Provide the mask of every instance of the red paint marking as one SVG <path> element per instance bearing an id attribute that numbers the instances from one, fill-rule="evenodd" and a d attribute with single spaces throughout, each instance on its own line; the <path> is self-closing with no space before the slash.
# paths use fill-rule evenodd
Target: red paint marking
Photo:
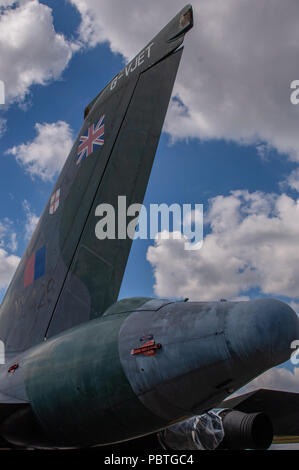
<path id="1" fill-rule="evenodd" d="M 24 281 L 24 288 L 25 288 L 31 284 L 34 280 L 35 261 L 35 252 L 28 260 L 26 264 L 25 270 Z"/>
<path id="2" fill-rule="evenodd" d="M 20 364 L 16 363 L 12 365 L 8 370 L 9 373 L 14 372 L 15 372 L 15 370 L 20 366 L 18 365 Z"/>
<path id="3" fill-rule="evenodd" d="M 151 340 L 146 343 L 138 348 L 131 350 L 131 355 L 143 354 L 144 355 L 149 356 L 153 356 L 154 355 L 156 350 L 161 348 L 163 346 L 159 343 L 156 344 L 154 340 Z"/>
<path id="4" fill-rule="evenodd" d="M 50 202 L 50 207 L 49 211 L 50 215 L 53 215 L 55 213 L 59 206 L 60 196 L 60 187 L 52 196 Z"/>

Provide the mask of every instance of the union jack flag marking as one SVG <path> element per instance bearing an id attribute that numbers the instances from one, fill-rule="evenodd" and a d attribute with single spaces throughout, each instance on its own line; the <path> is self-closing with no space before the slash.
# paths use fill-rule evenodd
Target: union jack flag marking
<path id="1" fill-rule="evenodd" d="M 60 188 L 56 191 L 55 191 L 50 200 L 49 214 L 52 215 L 56 212 L 59 206 L 60 198 Z"/>
<path id="2" fill-rule="evenodd" d="M 102 146 L 104 143 L 104 121 L 105 115 L 102 115 L 96 124 L 92 124 L 88 129 L 86 134 L 81 136 L 80 137 L 79 145 L 77 155 L 77 166 L 95 150 L 94 146 L 95 147 Z"/>

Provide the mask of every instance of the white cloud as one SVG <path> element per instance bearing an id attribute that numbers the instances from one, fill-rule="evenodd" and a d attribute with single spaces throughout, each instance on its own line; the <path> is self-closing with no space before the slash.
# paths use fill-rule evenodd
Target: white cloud
<path id="1" fill-rule="evenodd" d="M 0 248 L 0 289 L 7 287 L 10 282 L 15 271 L 19 263 L 20 259 L 18 256 L 12 255 L 2 248 Z"/>
<path id="2" fill-rule="evenodd" d="M 294 200 L 285 194 L 279 195 L 270 195 L 259 192 L 235 191 L 228 196 L 218 196 L 210 201 L 210 206 L 204 218 L 205 223 L 209 224 L 211 231 L 205 238 L 201 249 L 190 252 L 184 249 L 184 240 L 156 240 L 154 246 L 148 247 L 147 258 L 154 268 L 155 282 L 155 291 L 158 296 L 181 297 L 188 297 L 193 300 L 216 300 L 222 298 L 234 298 L 243 294 L 253 288 L 259 288 L 262 293 L 269 295 L 281 295 L 293 298 L 299 297 L 299 253 L 298 249 L 299 231 L 299 200 Z"/>
<path id="3" fill-rule="evenodd" d="M 8 285 L 14 273 L 16 268 L 19 264 L 20 258 L 8 252 L 8 250 L 14 252 L 17 248 L 16 233 L 12 231 L 12 221 L 7 218 L 0 221 L 0 289 L 6 288 Z"/>
<path id="4" fill-rule="evenodd" d="M 17 250 L 17 236 L 16 232 L 13 231 L 13 222 L 7 217 L 0 221 L 0 247 L 7 249 L 7 247 L 10 251 L 14 251 L 13 252 Z"/>
<path id="5" fill-rule="evenodd" d="M 268 0 L 201 0 L 193 3 L 195 14 L 195 28 L 186 36 L 186 45 L 175 88 L 175 92 L 181 101 L 172 101 L 166 123 L 166 130 L 175 138 L 198 137 L 202 139 L 223 138 L 246 144 L 250 143 L 258 145 L 258 152 L 263 155 L 271 148 L 290 155 L 294 159 L 299 160 L 298 122 L 299 118 L 299 107 L 290 103 L 290 82 L 299 79 L 297 61 L 299 42 L 298 16 L 299 5 L 297 0 L 272 0 L 270 8 Z M 180 0 L 149 1 L 143 0 L 128 0 L 124 2 L 117 0 L 69 0 L 81 12 L 82 20 L 80 30 L 82 40 L 92 46 L 108 40 L 112 51 L 121 53 L 125 58 L 132 58 L 152 37 L 162 27 L 186 4 Z"/>
<path id="6" fill-rule="evenodd" d="M 23 166 L 28 173 L 33 177 L 37 176 L 45 181 L 51 181 L 54 177 L 61 169 L 67 157 L 72 145 L 72 131 L 67 122 L 61 121 L 54 123 L 38 123 L 34 126 L 38 134 L 32 141 L 15 146 L 5 152 L 15 156 L 18 163 Z"/>
<path id="7" fill-rule="evenodd" d="M 298 192 L 299 192 L 299 168 L 295 168 L 297 169 L 293 170 L 286 180 L 286 181 L 283 182 L 284 185 L 286 183 L 289 187 Z"/>
<path id="8" fill-rule="evenodd" d="M 25 230 L 25 239 L 28 240 L 30 239 L 38 223 L 39 219 L 39 218 L 31 208 L 31 207 L 27 200 L 23 200 L 23 207 L 26 215 Z"/>
<path id="9" fill-rule="evenodd" d="M 10 6 L 14 4 L 15 2 L 16 4 L 16 0 L 0 0 L 0 7 L 2 8 Z"/>
<path id="10" fill-rule="evenodd" d="M 0 79 L 4 81 L 6 92 L 6 103 L 23 100 L 28 92 L 31 85 L 36 84 L 44 85 L 50 80 L 58 78 L 67 65 L 74 51 L 78 46 L 67 41 L 63 35 L 55 32 L 53 25 L 52 11 L 48 6 L 41 4 L 36 0 L 24 0 L 20 2 L 2 1 L 0 5 L 1 9 L 0 14 Z M 8 7 L 15 3 L 14 9 Z"/>
<path id="11" fill-rule="evenodd" d="M 143 0 L 126 0 L 126 2 L 119 0 L 111 0 L 108 2 L 104 0 L 68 0 L 77 8 L 81 15 L 81 24 L 79 30 L 81 40 L 90 46 L 93 47 L 100 43 L 108 42 L 110 47 L 113 52 L 122 54 L 127 60 L 132 59 L 141 48 L 145 46 L 160 29 L 182 8 L 186 5 L 186 2 L 179 0 L 165 0 L 161 2 L 154 1 L 150 3 Z"/>

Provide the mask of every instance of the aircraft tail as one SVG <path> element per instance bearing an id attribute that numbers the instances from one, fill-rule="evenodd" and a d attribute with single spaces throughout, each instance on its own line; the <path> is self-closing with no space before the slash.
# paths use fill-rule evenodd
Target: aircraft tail
<path id="1" fill-rule="evenodd" d="M 182 53 L 181 45 L 185 34 L 193 25 L 192 8 L 188 5 L 119 73 L 85 109 L 85 120 L 24 255 L 17 270 L 1 306 L 0 323 L 0 335 L 6 346 L 6 352 L 14 354 L 41 342 L 44 337 L 50 337 L 73 326 L 101 315 L 117 298 L 132 242 L 131 238 L 98 240 L 94 231 L 98 220 L 96 211 L 99 204 L 108 204 L 117 209 L 119 196 L 126 196 L 127 206 L 133 203 L 142 203 L 180 60 Z"/>

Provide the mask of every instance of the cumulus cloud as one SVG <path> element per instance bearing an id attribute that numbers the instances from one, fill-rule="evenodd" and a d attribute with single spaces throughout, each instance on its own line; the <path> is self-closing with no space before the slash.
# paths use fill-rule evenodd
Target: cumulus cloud
<path id="1" fill-rule="evenodd" d="M 102 42 L 108 42 L 112 51 L 116 53 L 120 53 L 127 59 L 132 58 L 152 37 L 171 17 L 172 13 L 175 14 L 177 10 L 184 6 L 182 2 L 177 0 L 167 1 L 162 5 L 155 2 L 150 4 L 143 0 L 137 2 L 133 0 L 127 0 L 125 3 L 118 0 L 113 0 L 109 2 L 102 0 L 69 0 L 78 10 L 81 15 L 81 24 L 79 30 L 81 39 L 90 46 L 93 47 Z"/>
<path id="2" fill-rule="evenodd" d="M 16 0 L 0 0 L 0 8 L 2 8 L 10 6 L 12 6 L 15 2 L 16 4 Z"/>
<path id="3" fill-rule="evenodd" d="M 0 289 L 7 287 L 10 282 L 15 271 L 19 263 L 20 259 L 19 257 L 8 253 L 5 249 L 1 248 L 0 249 Z"/>
<path id="4" fill-rule="evenodd" d="M 299 160 L 298 124 L 299 107 L 290 103 L 290 83 L 298 77 L 297 59 L 299 43 L 298 17 L 299 5 L 297 0 L 272 0 L 271 6 L 267 0 L 201 0 L 194 3 L 195 27 L 187 36 L 185 42 L 186 46 L 175 87 L 175 94 L 180 99 L 172 101 L 166 123 L 166 129 L 174 139 L 193 137 L 203 139 L 228 139 L 244 144 L 255 144 L 263 156 L 270 148 L 289 155 L 292 159 Z M 155 2 L 128 0 L 124 3 L 117 0 L 69 0 L 81 13 L 82 20 L 80 28 L 81 39 L 91 46 L 107 41 L 112 51 L 121 53 L 126 59 L 133 57 L 171 17 L 186 4 L 180 0 L 167 0 Z"/>
<path id="5" fill-rule="evenodd" d="M 13 224 L 11 220 L 7 218 L 0 221 L 0 289 L 7 287 L 14 273 L 16 268 L 19 264 L 20 258 L 10 253 L 16 251 L 17 247 L 16 233 L 13 230 Z"/>
<path id="6" fill-rule="evenodd" d="M 41 4 L 36 0 L 26 0 L 14 2 L 1 0 L 0 5 L 0 79 L 5 82 L 6 96 L 6 103 L 23 100 L 28 92 L 31 85 L 36 84 L 44 85 L 50 80 L 59 78 L 72 56 L 73 51 L 79 47 L 67 41 L 63 35 L 55 32 L 53 25 L 52 11 L 48 6 Z M 14 4 L 14 8 L 9 7 Z"/>
<path id="7" fill-rule="evenodd" d="M 157 239 L 154 246 L 149 247 L 146 258 L 153 265 L 155 280 L 155 291 L 158 296 L 188 297 L 194 300 L 216 300 L 222 298 L 233 298 L 244 294 L 253 288 L 259 288 L 261 293 L 269 295 L 281 295 L 293 298 L 299 298 L 299 254 L 298 250 L 299 228 L 299 200 L 294 200 L 285 194 L 279 195 L 271 195 L 260 192 L 234 191 L 228 196 L 218 196 L 210 200 L 210 205 L 204 219 L 210 231 L 205 237 L 202 248 L 196 251 L 188 251 L 184 248 L 185 240 L 173 240 Z"/>
<path id="8" fill-rule="evenodd" d="M 284 186 L 286 184 L 292 189 L 298 192 L 299 192 L 299 168 L 294 169 L 287 178 L 286 181 L 283 182 Z"/>
<path id="9" fill-rule="evenodd" d="M 14 252 L 16 251 L 18 246 L 17 241 L 17 235 L 13 228 L 13 222 L 7 217 L 0 221 L 0 247 L 3 248 L 9 249 L 10 251 Z"/>
<path id="10" fill-rule="evenodd" d="M 18 163 L 24 167 L 26 171 L 33 177 L 37 176 L 44 181 L 51 181 L 54 177 L 61 169 L 67 157 L 71 147 L 73 138 L 71 129 L 68 123 L 61 121 L 53 123 L 37 123 L 35 127 L 37 135 L 33 140 L 13 147 L 7 150 L 5 154 L 10 154 L 15 156 Z"/>

